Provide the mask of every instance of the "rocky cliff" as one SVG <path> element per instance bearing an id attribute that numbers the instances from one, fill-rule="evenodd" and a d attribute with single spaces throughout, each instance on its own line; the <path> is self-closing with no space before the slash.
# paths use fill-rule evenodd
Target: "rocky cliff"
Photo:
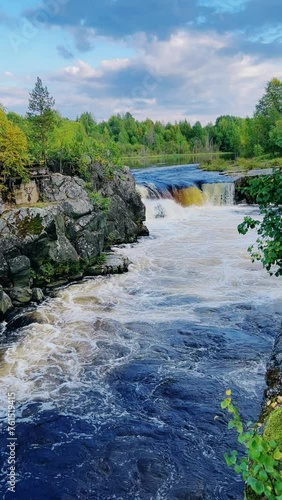
<path id="1" fill-rule="evenodd" d="M 107 177 L 97 165 L 92 171 L 91 183 L 86 184 L 81 178 L 54 174 L 39 183 L 40 202 L 32 206 L 8 207 L 1 202 L 0 207 L 0 236 L 1 240 L 0 257 L 0 320 L 13 308 L 24 305 L 32 301 L 39 302 L 44 297 L 41 288 L 45 288 L 61 279 L 67 281 L 88 274 L 96 274 L 97 270 L 105 271 L 104 260 L 101 254 L 112 245 L 137 241 L 138 236 L 149 234 L 143 223 L 145 216 L 145 209 L 135 188 L 135 183 L 128 168 L 119 169 Z M 107 202 L 104 206 L 101 200 Z"/>

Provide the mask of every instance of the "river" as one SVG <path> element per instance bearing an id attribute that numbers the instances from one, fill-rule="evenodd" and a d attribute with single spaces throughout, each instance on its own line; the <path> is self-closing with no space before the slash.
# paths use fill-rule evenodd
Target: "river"
<path id="1" fill-rule="evenodd" d="M 138 244 L 125 245 L 119 250 L 131 260 L 130 272 L 123 275 L 94 278 L 65 288 L 37 308 L 36 322 L 13 332 L 9 348 L 2 356 L 0 367 L 0 387 L 2 414 L 1 434 L 3 498 L 50 500 L 92 499 L 97 500 L 150 500 L 243 499 L 243 483 L 224 463 L 224 452 L 237 446 L 234 434 L 226 429 L 226 416 L 219 406 L 226 389 L 231 389 L 245 421 L 258 418 L 264 385 L 265 367 L 282 318 L 281 293 L 275 278 L 269 277 L 259 264 L 251 262 L 247 249 L 255 235 L 239 236 L 237 229 L 245 214 L 256 213 L 256 207 L 233 206 L 230 179 L 209 177 L 206 182 L 220 182 L 220 187 L 202 187 L 205 180 L 195 167 L 177 168 L 135 171 L 135 175 L 147 207 L 147 222 L 151 237 L 142 238 Z M 8 391 L 16 393 L 17 483 L 16 495 L 7 493 L 7 420 L 5 411 Z M 189 206 L 200 186 L 202 190 L 196 206 Z M 183 196 L 179 196 L 179 190 L 193 188 Z"/>

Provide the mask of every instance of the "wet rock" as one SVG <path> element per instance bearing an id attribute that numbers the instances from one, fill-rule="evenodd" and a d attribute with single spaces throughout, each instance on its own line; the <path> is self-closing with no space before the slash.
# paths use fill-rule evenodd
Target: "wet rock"
<path id="1" fill-rule="evenodd" d="M 121 274 L 127 272 L 130 264 L 130 261 L 125 257 L 114 254 L 106 254 L 106 261 L 102 264 L 90 267 L 87 269 L 86 274 L 90 276 L 94 276 L 112 274 Z"/>
<path id="2" fill-rule="evenodd" d="M 32 298 L 32 290 L 29 288 L 19 288 L 15 287 L 9 290 L 9 295 L 13 303 L 13 305 L 17 306 L 21 306 L 26 304 L 30 302 Z"/>
<path id="3" fill-rule="evenodd" d="M 4 292 L 2 287 L 0 284 L 0 320 L 2 320 L 8 311 L 12 309 L 13 305 L 11 300 L 9 296 Z"/>
<path id="4" fill-rule="evenodd" d="M 44 294 L 42 290 L 43 289 L 37 288 L 33 288 L 32 291 L 32 300 L 33 300 L 38 303 L 42 302 L 44 299 Z"/>
<path id="5" fill-rule="evenodd" d="M 13 284 L 15 287 L 24 288 L 29 286 L 30 282 L 30 274 L 31 268 L 30 263 L 30 259 L 24 255 L 22 255 L 9 260 L 8 259 L 8 263 L 12 279 Z"/>
<path id="6" fill-rule="evenodd" d="M 267 384 L 267 388 L 265 392 L 265 398 L 269 399 L 277 395 L 282 394 L 282 332 L 280 332 L 276 339 L 273 349 L 272 353 L 271 358 L 267 366 L 267 374 L 266 378 Z"/>

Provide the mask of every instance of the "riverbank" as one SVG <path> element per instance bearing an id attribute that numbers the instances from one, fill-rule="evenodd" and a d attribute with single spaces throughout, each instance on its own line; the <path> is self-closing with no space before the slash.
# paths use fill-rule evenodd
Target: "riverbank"
<path id="1" fill-rule="evenodd" d="M 38 202 L 18 206 L 14 205 L 0 204 L 0 232 L 2 245 L 0 251 L 0 320 L 4 319 L 15 308 L 24 307 L 32 303 L 40 303 L 51 288 L 89 276 L 111 272 L 120 272 L 129 267 L 126 260 L 119 262 L 105 252 L 115 245 L 133 242 L 140 236 L 148 234 L 148 229 L 144 226 L 145 208 L 135 188 L 135 182 L 128 168 L 114 170 L 111 178 L 103 173 L 103 169 L 96 165 L 92 172 L 91 184 L 87 184 L 80 178 L 53 174 L 41 181 L 38 186 L 39 194 Z"/>

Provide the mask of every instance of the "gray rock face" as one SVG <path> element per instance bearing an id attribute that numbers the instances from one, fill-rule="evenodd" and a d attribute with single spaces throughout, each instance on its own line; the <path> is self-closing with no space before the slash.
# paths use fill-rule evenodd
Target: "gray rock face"
<path id="1" fill-rule="evenodd" d="M 93 204 L 92 204 L 87 200 L 82 200 L 84 199 L 80 200 L 68 200 L 63 203 L 62 206 L 64 213 L 69 217 L 75 219 L 79 219 L 79 218 L 92 213 L 93 211 Z"/>
<path id="2" fill-rule="evenodd" d="M 10 298 L 3 290 L 2 286 L 0 286 L 0 320 L 2 320 L 7 312 L 12 309 L 13 306 Z"/>
<path id="3" fill-rule="evenodd" d="M 107 245 L 118 244 L 136 241 L 138 236 L 148 235 L 149 233 L 146 227 L 143 223 L 146 217 L 145 212 L 145 208 L 142 202 L 140 195 L 136 190 L 136 186 L 135 181 L 128 167 L 124 167 L 115 171 L 111 180 L 107 182 L 103 182 L 103 174 L 100 167 L 96 167 L 93 171 L 93 183 L 96 189 L 105 197 L 110 199 L 110 207 L 109 211 L 106 215 L 106 228 L 105 237 Z"/>
<path id="4" fill-rule="evenodd" d="M 28 287 L 30 284 L 30 273 L 31 269 L 30 262 L 29 258 L 24 255 L 22 255 L 9 260 L 8 259 L 8 264 L 10 271 L 12 280 L 15 287 Z"/>
<path id="5" fill-rule="evenodd" d="M 36 287 L 43 285 L 50 286 L 55 282 L 81 276 L 87 266 L 91 267 L 97 256 L 113 244 L 136 241 L 138 236 L 148 233 L 143 223 L 145 216 L 145 210 L 140 197 L 135 188 L 135 181 L 127 168 L 117 170 L 110 179 L 104 174 L 102 167 L 96 165 L 93 169 L 93 191 L 99 193 L 101 198 L 108 198 L 110 202 L 110 210 L 106 213 L 90 199 L 85 187 L 85 182 L 79 178 L 54 174 L 41 182 L 40 193 L 44 206 L 16 208 L 1 213 L 1 200 L 0 204 L 0 284 L 8 290 L 8 295 L 0 292 L 0 311 L 8 311 L 12 302 L 14 306 L 21 306 L 33 300 L 39 303 L 42 299 L 42 291 Z M 101 273 L 126 271 L 125 261 L 117 263 L 116 257 L 110 256 L 106 266 L 100 269 Z M 31 289 L 32 283 L 31 274 L 33 278 L 33 292 Z"/>

